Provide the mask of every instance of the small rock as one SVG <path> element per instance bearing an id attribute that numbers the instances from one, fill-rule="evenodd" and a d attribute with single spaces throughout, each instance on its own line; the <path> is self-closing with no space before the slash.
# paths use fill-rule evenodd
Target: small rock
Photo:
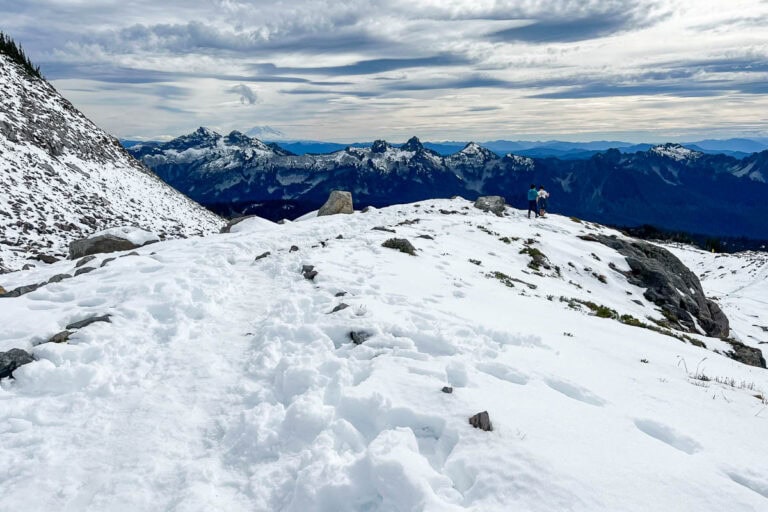
<path id="1" fill-rule="evenodd" d="M 333 190 L 328 199 L 318 212 L 318 216 L 324 216 L 338 214 L 351 214 L 354 212 L 352 194 L 346 191 Z"/>
<path id="2" fill-rule="evenodd" d="M 416 248 L 406 239 L 391 238 L 393 239 L 389 239 L 382 244 L 382 247 L 394 249 L 413 256 L 417 255 L 415 254 Z"/>
<path id="3" fill-rule="evenodd" d="M 373 335 L 369 332 L 363 331 L 352 331 L 349 335 L 354 344 L 359 345 L 363 343 Z"/>
<path id="4" fill-rule="evenodd" d="M 377 226 L 372 228 L 372 230 L 374 230 L 392 233 L 396 233 L 397 232 L 393 229 L 387 228 L 383 226 Z"/>
<path id="5" fill-rule="evenodd" d="M 305 279 L 310 280 L 314 280 L 314 279 L 318 274 L 318 272 L 314 270 L 314 266 L 312 265 L 303 265 L 302 269 L 302 273 Z"/>
<path id="6" fill-rule="evenodd" d="M 349 305 L 345 303 L 340 303 L 340 304 L 335 307 L 334 307 L 330 313 L 334 313 L 345 309 L 349 307 Z"/>
<path id="7" fill-rule="evenodd" d="M 500 196 L 480 196 L 473 205 L 477 208 L 487 212 L 491 212 L 498 216 L 503 216 L 506 207 L 504 198 Z"/>
<path id="8" fill-rule="evenodd" d="M 360 211 L 363 213 L 367 213 L 371 211 L 373 209 L 369 206 L 367 206 Z"/>
<path id="9" fill-rule="evenodd" d="M 478 428 L 485 431 L 492 431 L 493 427 L 491 422 L 487 411 L 483 411 L 469 418 L 469 422 L 473 427 Z"/>
<path id="10" fill-rule="evenodd" d="M 68 342 L 69 337 L 73 334 L 71 331 L 66 330 L 56 334 L 50 338 L 47 342 L 50 343 L 64 343 Z"/>
<path id="11" fill-rule="evenodd" d="M 131 252 L 127 254 L 119 256 L 121 257 L 136 256 L 139 256 L 139 253 L 135 251 Z"/>
<path id="12" fill-rule="evenodd" d="M 47 284 L 57 283 L 70 278 L 73 276 L 69 274 L 57 274 L 53 276 L 48 280 Z"/>
<path id="13" fill-rule="evenodd" d="M 25 351 L 20 349 L 12 349 L 6 352 L 0 352 L 0 379 L 8 377 L 12 377 L 14 371 L 21 366 L 34 361 L 33 356 Z"/>
<path id="14" fill-rule="evenodd" d="M 441 391 L 444 393 L 451 394 L 453 393 L 453 388 L 450 386 L 444 386 Z"/>
<path id="15" fill-rule="evenodd" d="M 267 257 L 271 255 L 271 251 L 267 251 L 257 256 L 256 257 L 254 261 L 258 261 Z"/>
<path id="16" fill-rule="evenodd" d="M 115 257 L 111 257 L 103 260 L 100 266 L 102 268 L 106 266 L 108 264 L 116 259 Z"/>
<path id="17" fill-rule="evenodd" d="M 93 271 L 97 269 L 94 267 L 84 267 L 79 269 L 74 273 L 75 276 L 79 276 L 79 275 L 88 273 Z"/>
<path id="18" fill-rule="evenodd" d="M 101 316 L 93 316 L 80 321 L 75 322 L 67 325 L 66 328 L 67 330 L 74 329 L 80 329 L 97 322 L 104 322 L 111 323 L 110 314 L 106 314 Z"/>
<path id="19" fill-rule="evenodd" d="M 430 240 L 434 240 L 434 237 L 430 236 L 432 235 L 425 234 L 421 234 L 423 235 L 419 235 L 417 238 Z"/>
<path id="20" fill-rule="evenodd" d="M 341 234 L 340 234 L 335 238 L 338 239 L 344 239 L 343 235 Z"/>
<path id="21" fill-rule="evenodd" d="M 25 264 L 22 268 L 22 270 L 30 270 L 35 268 L 35 266 L 31 264 Z"/>
<path id="22" fill-rule="evenodd" d="M 7 293 L 5 289 L 1 286 L 0 287 L 0 295 L 5 295 L 3 294 Z"/>
<path id="23" fill-rule="evenodd" d="M 34 291 L 45 283 L 35 284 L 18 287 L 4 294 L 0 295 L 0 297 L 7 298 L 12 298 L 21 296 Z"/>
<path id="24" fill-rule="evenodd" d="M 347 293 L 346 291 L 342 291 L 337 293 L 333 296 L 338 297 L 342 297 L 348 294 Z"/>
<path id="25" fill-rule="evenodd" d="M 644 305 L 641 300 L 635 299 L 630 300 L 634 303 L 639 304 L 637 305 L 642 306 Z"/>
<path id="26" fill-rule="evenodd" d="M 59 259 L 53 256 L 41 254 L 39 254 L 35 256 L 36 261 L 37 260 L 47 264 L 51 264 L 55 263 L 59 261 Z"/>
<path id="27" fill-rule="evenodd" d="M 289 250 L 289 252 L 294 252 L 299 251 L 299 247 L 295 245 L 292 245 Z"/>
<path id="28" fill-rule="evenodd" d="M 456 210 L 453 210 L 439 209 L 439 212 L 444 215 L 459 214 L 460 212 Z"/>
<path id="29" fill-rule="evenodd" d="M 82 267 L 84 265 L 96 259 L 96 257 L 92 255 L 90 255 L 84 257 L 77 261 L 75 265 L 76 268 Z"/>

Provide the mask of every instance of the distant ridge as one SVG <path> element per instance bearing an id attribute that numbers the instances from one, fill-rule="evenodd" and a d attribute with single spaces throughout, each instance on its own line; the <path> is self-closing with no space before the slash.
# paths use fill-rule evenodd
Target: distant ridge
<path id="1" fill-rule="evenodd" d="M 768 150 L 740 159 L 721 154 L 712 155 L 675 143 L 646 146 L 644 150 L 625 153 L 617 149 L 600 150 L 582 159 L 528 157 L 515 151 L 501 155 L 473 141 L 444 156 L 415 137 L 400 145 L 381 140 L 365 145 L 349 146 L 331 153 L 297 155 L 278 144 L 268 144 L 235 131 L 225 136 L 203 128 L 166 143 L 147 143 L 132 147 L 129 151 L 176 188 L 219 213 L 230 216 L 254 213 L 276 220 L 295 217 L 320 206 L 334 188 L 352 191 L 357 205 L 384 206 L 434 197 L 504 195 L 511 204 L 524 207 L 526 191 L 531 183 L 543 184 L 552 192 L 552 203 L 556 211 L 604 223 L 625 226 L 652 224 L 662 228 L 717 235 L 743 236 L 768 239 L 768 228 L 762 219 L 768 218 Z"/>

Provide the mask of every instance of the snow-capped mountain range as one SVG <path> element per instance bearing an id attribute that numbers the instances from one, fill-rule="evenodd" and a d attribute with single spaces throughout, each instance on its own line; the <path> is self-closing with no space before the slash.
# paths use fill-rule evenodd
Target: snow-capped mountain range
<path id="1" fill-rule="evenodd" d="M 350 147 L 330 154 L 294 155 L 274 144 L 266 144 L 235 131 L 225 136 L 204 128 L 167 143 L 137 144 L 128 150 L 170 184 L 201 203 L 225 214 L 259 213 L 273 218 L 292 217 L 319 206 L 333 189 L 350 190 L 359 204 L 379 206 L 434 197 L 502 195 L 512 204 L 522 206 L 530 183 L 544 184 L 550 192 L 552 207 L 560 212 L 615 225 L 653 224 L 661 227 L 705 234 L 768 238 L 768 228 L 763 220 L 768 214 L 768 150 L 740 160 L 729 156 L 704 154 L 676 144 L 663 144 L 632 155 L 609 149 L 586 160 L 534 159 L 512 154 L 501 156 L 473 142 L 454 154 L 443 156 L 423 146 L 415 136 L 399 148 L 381 140 L 368 147 Z"/>
<path id="2" fill-rule="evenodd" d="M 765 309 L 768 263 L 765 254 L 716 255 L 685 247 L 670 248 L 699 275 L 706 295 L 716 300 L 729 319 L 729 341 L 702 334 L 700 325 L 676 331 L 645 289 L 633 283 L 633 263 L 602 241 L 636 244 L 614 230 L 563 216 L 529 220 L 523 211 L 508 209 L 502 218 L 476 209 L 471 202 L 459 199 L 424 201 L 345 215 L 306 218 L 280 225 L 257 218 L 244 219 L 227 234 L 157 243 L 130 254 L 99 255 L 85 265 L 95 270 L 17 297 L 0 301 L 0 350 L 25 349 L 37 358 L 0 381 L 0 479 L 3 507 L 9 510 L 190 510 L 338 512 L 414 510 L 445 511 L 705 511 L 758 512 L 768 500 L 768 371 L 727 358 L 737 342 L 765 349 L 768 333 Z M 75 269 L 75 261 L 60 262 L 0 277 L 6 289 L 42 282 Z M 415 247 L 415 257 L 381 246 L 389 237 L 408 239 Z M 45 342 L 68 326 L 94 317 L 102 321 L 71 330 L 66 343 Z M 468 418 L 487 410 L 493 431 L 473 429 Z M 699 284 L 671 291 L 684 302 Z"/>
<path id="3" fill-rule="evenodd" d="M 163 238 L 198 235 L 216 230 L 223 221 L 167 185 L 124 150 L 118 141 L 101 130 L 79 112 L 46 81 L 29 76 L 19 65 L 0 53 L 0 201 L 0 270 L 17 269 L 41 256 L 64 257 L 68 243 L 100 229 L 123 225 L 135 225 L 155 232 Z"/>

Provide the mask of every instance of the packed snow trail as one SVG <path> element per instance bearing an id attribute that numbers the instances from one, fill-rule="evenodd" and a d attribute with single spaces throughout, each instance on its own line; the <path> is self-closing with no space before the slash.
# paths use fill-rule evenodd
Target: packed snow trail
<path id="1" fill-rule="evenodd" d="M 756 396 L 768 388 L 766 372 L 651 331 L 590 315 L 558 298 L 590 300 L 638 318 L 661 315 L 608 264 L 627 269 L 623 258 L 605 246 L 580 240 L 575 235 L 608 229 L 555 216 L 531 222 L 514 209 L 503 219 L 476 210 L 465 200 L 436 200 L 351 215 L 309 219 L 280 226 L 253 218 L 236 225 L 231 234 L 153 244 L 94 271 L 0 303 L 0 351 L 16 347 L 32 350 L 38 359 L 0 383 L 1 510 L 283 510 L 290 511 L 513 510 L 763 510 L 768 503 L 768 409 Z M 72 270 L 74 262 L 64 262 L 2 277 L 7 289 Z M 111 323 L 95 323 L 76 332 L 67 344 L 41 343 L 73 321 L 110 312 Z M 532 271 L 522 248 L 536 246 L 561 270 Z M 407 238 L 419 249 L 414 257 L 380 246 L 394 236 Z M 486 433 L 468 425 L 469 416 L 487 409 L 495 429 Z M 693 378 L 694 373 L 735 380 L 733 385 Z M 301 275 L 302 265 L 314 265 L 319 274 L 312 282 Z M 711 349 L 725 349 L 723 342 L 695 335 Z M 351 332 L 369 335 L 361 345 L 351 342 Z M 519 281 L 502 282 L 493 271 Z"/>

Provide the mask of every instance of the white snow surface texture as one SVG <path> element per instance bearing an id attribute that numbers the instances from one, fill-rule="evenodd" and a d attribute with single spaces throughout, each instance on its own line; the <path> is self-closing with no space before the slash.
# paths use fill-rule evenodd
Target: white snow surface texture
<path id="1" fill-rule="evenodd" d="M 613 231 L 558 215 L 536 221 L 511 208 L 502 219 L 455 198 L 276 225 L 255 219 L 241 222 L 236 233 L 161 242 L 100 266 L 106 254 L 89 263 L 96 270 L 0 303 L 0 352 L 16 347 L 32 351 L 37 359 L 0 383 L 0 509 L 11 511 L 422 511 L 768 511 L 768 409 L 758 396 L 768 390 L 768 372 L 719 355 L 729 347 L 722 341 L 695 335 L 708 349 L 568 306 L 560 297 L 589 300 L 641 319 L 662 314 L 608 264 L 627 270 L 625 259 L 608 247 L 576 238 L 581 234 Z M 734 261 L 716 282 L 727 314 L 744 302 L 752 304 L 751 314 L 731 316 L 735 333 L 754 346 L 768 335 L 746 324 L 766 325 L 763 284 L 766 269 L 739 274 L 738 255 L 715 260 L 715 255 L 679 249 L 701 272 L 730 258 Z M 7 290 L 73 270 L 74 262 L 65 261 L 0 277 Z M 41 343 L 73 321 L 109 313 L 112 319 L 75 330 L 67 344 Z M 526 243 L 544 253 L 554 268 L 535 273 L 522 250 Z M 381 246 L 391 236 L 407 238 L 418 248 L 415 257 Z M 471 427 L 467 418 L 487 409 L 495 430 L 487 432 Z M 319 274 L 312 282 L 302 277 L 302 265 L 314 265 Z M 510 287 L 489 274 L 497 271 L 535 286 L 509 280 Z M 352 330 L 372 335 L 358 346 L 349 339 Z M 371 229 L 377 225 L 395 229 L 396 234 Z M 331 314 L 343 302 L 350 306 Z"/>
<path id="2" fill-rule="evenodd" d="M 161 238 L 199 235 L 215 231 L 223 224 L 222 220 L 165 184 L 149 170 L 123 150 L 118 141 L 97 127 L 67 101 L 46 81 L 32 78 L 4 55 L 0 55 L 0 241 L 0 269 L 18 270 L 32 254 L 42 254 L 61 257 L 66 255 L 69 242 L 78 238 L 84 238 L 96 230 L 118 226 L 133 225 L 158 234 Z"/>

